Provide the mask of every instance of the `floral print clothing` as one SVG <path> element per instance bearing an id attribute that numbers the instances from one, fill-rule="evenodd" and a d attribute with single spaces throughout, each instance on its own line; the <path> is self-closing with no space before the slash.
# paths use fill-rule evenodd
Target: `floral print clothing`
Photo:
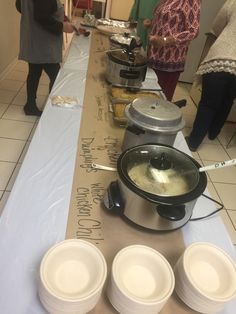
<path id="1" fill-rule="evenodd" d="M 199 30 L 200 8 L 201 0 L 162 0 L 155 10 L 151 28 L 150 35 L 157 35 L 163 37 L 167 37 L 171 36 L 175 39 L 176 43 L 171 45 L 167 45 L 161 48 L 150 45 L 148 52 L 148 62 L 150 67 L 154 69 L 169 72 L 184 71 L 184 67 L 186 59 L 189 44 L 198 34 Z"/>

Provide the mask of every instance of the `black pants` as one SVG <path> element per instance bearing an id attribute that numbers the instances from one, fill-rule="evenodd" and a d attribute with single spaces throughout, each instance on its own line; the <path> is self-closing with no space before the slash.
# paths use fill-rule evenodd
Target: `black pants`
<path id="1" fill-rule="evenodd" d="M 234 100 L 236 96 L 236 76 L 232 74 L 225 72 L 211 72 L 213 73 L 204 74 L 202 78 L 202 93 L 192 131 L 190 135 L 189 142 L 190 146 L 197 148 L 201 143 L 206 135 L 211 139 L 216 138 L 224 124 L 230 112 Z"/>
<path id="2" fill-rule="evenodd" d="M 29 62 L 28 67 L 29 67 L 27 79 L 27 106 L 31 107 L 36 106 L 36 96 L 40 78 L 43 70 L 45 71 L 48 76 L 50 80 L 49 89 L 49 93 L 51 90 L 58 73 L 60 69 L 60 64 L 58 63 L 35 64 L 30 63 Z"/>

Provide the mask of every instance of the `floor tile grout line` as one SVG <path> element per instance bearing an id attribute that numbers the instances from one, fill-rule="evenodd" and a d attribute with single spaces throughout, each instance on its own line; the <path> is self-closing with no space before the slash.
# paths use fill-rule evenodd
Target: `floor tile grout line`
<path id="1" fill-rule="evenodd" d="M 25 145 L 24 145 L 22 150 L 17 161 L 13 170 L 10 177 L 9 178 L 6 184 L 4 192 L 11 192 L 11 190 L 7 190 L 7 187 L 10 181 L 13 176 L 15 170 L 18 164 L 20 164 L 20 162 L 19 162 L 23 154 L 24 150 L 26 147 L 29 141 L 29 139 L 31 135 L 33 129 L 35 125 L 35 123 L 29 135 L 27 140 L 25 141 Z M 14 186 L 15 181 L 13 184 Z"/>
<path id="2" fill-rule="evenodd" d="M 25 81 L 21 81 L 22 82 L 22 86 L 18 89 L 17 90 L 13 90 L 7 89 L 3 87 L 0 85 L 0 91 L 4 91 L 11 92 L 11 93 L 16 92 L 16 93 L 20 91 L 18 90 L 21 90 L 25 83 Z M 1 85 L 1 80 L 0 83 Z M 20 82 L 20 81 L 16 81 L 19 82 Z"/>
<path id="3" fill-rule="evenodd" d="M 5 113 L 6 113 L 8 109 L 11 105 L 12 104 L 6 104 L 8 105 L 4 112 L 2 114 L 0 118 L 0 121 L 2 119 Z"/>
<path id="4" fill-rule="evenodd" d="M 236 232 L 236 227 L 233 222 L 227 210 L 226 211 L 227 215 L 233 227 L 235 232 Z"/>
<path id="5" fill-rule="evenodd" d="M 28 124 L 33 123 L 35 122 L 33 121 L 27 121 L 23 120 L 25 121 L 21 120 L 6 118 L 2 117 L 1 120 L 10 121 L 14 121 L 19 122 L 30 123 Z"/>
<path id="6" fill-rule="evenodd" d="M 6 190 L 4 190 L 0 198 L 0 204 L 1 202 L 1 201 L 3 198 L 5 191 Z M 0 213 L 0 218 L 1 216 L 1 211 Z M 1 191 L 2 191 L 2 190 L 1 189 Z"/>
<path id="7" fill-rule="evenodd" d="M 27 141 L 28 138 L 27 136 L 27 139 L 11 138 L 9 137 L 1 137 L 0 135 L 0 139 L 12 140 L 19 141 L 24 141 L 22 142 Z"/>
<path id="8" fill-rule="evenodd" d="M 8 188 L 7 187 L 10 181 L 13 176 L 15 170 L 18 164 L 19 163 L 16 163 L 14 168 L 6 184 L 4 192 L 11 192 L 11 189 L 10 191 L 6 189 Z M 15 183 L 14 181 L 13 186 Z"/>
<path id="9" fill-rule="evenodd" d="M 28 69 L 19 69 L 13 68 L 12 71 L 22 72 L 27 73 Z M 26 61 L 25 64 L 27 64 Z"/>
<path id="10" fill-rule="evenodd" d="M 16 161 L 12 161 L 0 160 L 0 164 L 1 162 L 4 163 L 10 163 L 11 164 L 16 163 Z M 17 158 L 17 160 L 18 160 L 18 159 Z"/>
<path id="11" fill-rule="evenodd" d="M 210 181 L 214 184 L 219 184 L 232 185 L 236 186 L 236 183 L 233 183 L 229 182 L 231 183 L 225 182 L 220 182 L 216 181 L 218 182 L 212 181 Z"/>

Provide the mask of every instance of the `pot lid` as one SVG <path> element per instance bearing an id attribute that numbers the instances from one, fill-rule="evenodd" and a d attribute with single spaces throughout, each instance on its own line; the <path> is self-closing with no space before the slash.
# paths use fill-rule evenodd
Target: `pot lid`
<path id="1" fill-rule="evenodd" d="M 174 197 L 186 194 L 194 190 L 197 186 L 199 182 L 199 172 L 195 162 L 194 163 L 191 157 L 172 147 L 168 146 L 152 144 L 148 144 L 144 145 L 140 145 L 127 150 L 120 157 L 119 170 L 120 168 L 121 180 L 123 176 L 131 189 L 133 185 L 142 192 L 146 192 L 155 196 L 168 197 Z"/>
<path id="2" fill-rule="evenodd" d="M 141 97 L 134 100 L 131 104 L 127 106 L 125 110 L 125 114 L 129 122 L 138 126 L 143 129 L 148 130 L 155 132 L 170 133 L 176 133 L 184 127 L 185 123 L 180 109 L 174 104 L 170 102 L 163 99 L 153 97 Z"/>
<path id="3" fill-rule="evenodd" d="M 134 35 L 129 33 L 126 33 L 122 34 L 114 34 L 114 35 L 110 37 L 110 41 L 122 47 L 131 47 L 131 49 L 133 49 L 137 47 L 141 47 L 142 45 L 140 38 L 140 37 Z"/>
<path id="4" fill-rule="evenodd" d="M 122 65 L 131 66 L 133 67 L 146 66 L 147 62 L 146 58 L 138 52 L 136 51 L 129 51 L 125 49 L 121 50 L 116 50 L 107 52 L 108 58 L 114 62 Z"/>

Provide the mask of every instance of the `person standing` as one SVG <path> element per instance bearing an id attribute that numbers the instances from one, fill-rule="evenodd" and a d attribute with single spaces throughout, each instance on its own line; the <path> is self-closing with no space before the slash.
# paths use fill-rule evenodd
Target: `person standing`
<path id="1" fill-rule="evenodd" d="M 192 40 L 198 35 L 199 30 L 200 12 L 201 0 L 161 0 L 159 4 L 155 9 L 153 19 L 144 21 L 144 26 L 151 29 L 150 30 L 149 40 L 150 44 L 148 51 L 148 64 L 155 72 L 157 76 L 159 85 L 160 85 L 167 99 L 171 102 L 180 75 L 184 70 L 185 63 L 189 45 Z"/>
<path id="2" fill-rule="evenodd" d="M 49 90 L 50 92 L 51 90 L 60 68 L 60 63 L 62 59 L 63 32 L 72 33 L 74 28 L 70 22 L 64 22 L 64 8 L 60 0 L 16 0 L 15 4 L 17 10 L 21 13 L 20 34 L 20 46 L 19 59 L 28 62 L 27 91 L 27 101 L 24 107 L 24 111 L 26 115 L 31 115 L 40 116 L 42 112 L 38 108 L 36 104 L 37 89 L 42 72 L 44 70 L 50 79 Z"/>
<path id="3" fill-rule="evenodd" d="M 148 43 L 148 32 L 146 28 L 144 27 L 143 23 L 145 19 L 152 19 L 153 15 L 154 8 L 156 7 L 160 0 L 135 0 L 135 1 L 131 9 L 129 20 L 137 21 L 138 22 L 137 27 L 137 35 L 140 37 L 144 50 L 146 50 Z"/>
<path id="4" fill-rule="evenodd" d="M 217 15 L 213 23 L 212 32 L 216 39 L 214 43 L 209 50 L 206 57 L 202 62 L 197 72 L 197 76 L 202 78 L 202 90 L 201 97 L 191 133 L 187 140 L 187 142 L 191 151 L 196 151 L 199 146 L 207 134 L 210 140 L 214 140 L 219 134 L 224 125 L 236 97 L 236 11 L 236 0 L 227 0 Z"/>

